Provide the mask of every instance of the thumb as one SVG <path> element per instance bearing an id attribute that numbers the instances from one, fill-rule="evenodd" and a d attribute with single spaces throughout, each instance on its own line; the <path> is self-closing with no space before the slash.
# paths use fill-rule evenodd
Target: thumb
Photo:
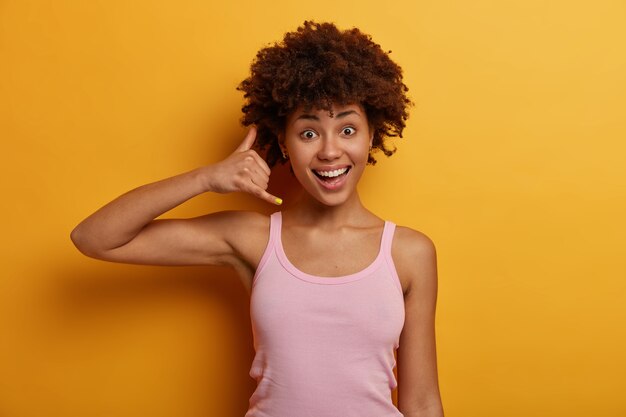
<path id="1" fill-rule="evenodd" d="M 251 148 L 255 141 L 256 137 L 257 129 L 255 125 L 251 126 L 247 134 L 241 144 L 237 147 L 236 152 L 242 152 L 247 150 Z"/>

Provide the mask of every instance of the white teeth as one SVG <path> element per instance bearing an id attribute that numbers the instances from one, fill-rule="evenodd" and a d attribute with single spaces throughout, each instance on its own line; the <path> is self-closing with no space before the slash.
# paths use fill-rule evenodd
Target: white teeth
<path id="1" fill-rule="evenodd" d="M 327 177 L 335 177 L 340 175 L 344 173 L 348 170 L 348 166 L 344 168 L 331 171 L 320 171 L 316 170 L 315 172 L 322 176 Z"/>

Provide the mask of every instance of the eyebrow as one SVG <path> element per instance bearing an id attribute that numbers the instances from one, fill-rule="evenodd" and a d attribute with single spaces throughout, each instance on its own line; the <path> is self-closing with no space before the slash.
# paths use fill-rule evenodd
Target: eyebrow
<path id="1" fill-rule="evenodd" d="M 319 119 L 316 115 L 310 114 L 303 114 L 299 116 L 298 116 L 296 120 L 304 119 L 307 120 L 314 120 L 319 121 Z M 348 110 L 337 114 L 336 117 L 338 119 L 346 116 L 351 114 L 355 114 L 360 115 L 354 110 Z"/>

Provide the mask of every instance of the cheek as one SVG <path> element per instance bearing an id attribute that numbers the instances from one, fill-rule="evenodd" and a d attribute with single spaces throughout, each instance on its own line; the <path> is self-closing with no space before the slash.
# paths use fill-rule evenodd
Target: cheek
<path id="1" fill-rule="evenodd" d="M 369 142 L 365 142 L 367 143 L 361 143 L 355 144 L 351 146 L 349 151 L 355 160 L 362 161 L 364 160 L 367 161 L 369 153 Z"/>
<path id="2" fill-rule="evenodd" d="M 309 166 L 309 162 L 304 159 L 301 155 L 294 157 L 290 157 L 290 163 L 293 170 L 294 174 L 298 180 L 302 181 L 308 176 Z"/>
<path id="3" fill-rule="evenodd" d="M 291 163 L 295 170 L 296 169 L 301 169 L 305 168 L 308 164 L 308 159 L 307 161 L 308 156 L 302 152 L 298 150 L 294 150 L 289 154 Z"/>

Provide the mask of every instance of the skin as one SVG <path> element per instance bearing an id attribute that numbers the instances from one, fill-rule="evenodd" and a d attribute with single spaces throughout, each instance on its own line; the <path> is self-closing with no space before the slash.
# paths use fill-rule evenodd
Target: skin
<path id="1" fill-rule="evenodd" d="M 269 239 L 269 216 L 248 211 L 222 211 L 188 219 L 155 219 L 160 215 L 201 193 L 247 192 L 276 205 L 276 197 L 267 192 L 271 171 L 265 162 L 252 148 L 257 130 L 253 126 L 235 151 L 222 161 L 131 190 L 105 205 L 76 226 L 70 237 L 78 249 L 87 256 L 113 262 L 158 265 L 228 265 L 236 270 L 249 292 L 253 277 Z M 297 268 L 307 273 L 328 278 L 351 274 L 366 268 L 377 256 L 384 221 L 363 206 L 356 187 L 365 169 L 373 135 L 363 108 L 357 104 L 333 107 L 334 118 L 327 111 L 298 109 L 288 117 L 284 131 L 279 133 L 279 144 L 289 158 L 294 173 L 302 188 L 298 197 L 283 207 L 282 240 L 286 255 Z M 437 293 L 436 251 L 433 242 L 423 233 L 398 225 L 392 244 L 392 257 L 402 285 L 405 307 L 405 321 L 397 354 L 398 390 L 398 407 L 405 417 L 442 417 L 443 413 L 438 384 L 435 341 L 435 312 Z M 324 189 L 312 170 L 338 166 L 350 166 L 344 185 L 336 190 Z"/>

